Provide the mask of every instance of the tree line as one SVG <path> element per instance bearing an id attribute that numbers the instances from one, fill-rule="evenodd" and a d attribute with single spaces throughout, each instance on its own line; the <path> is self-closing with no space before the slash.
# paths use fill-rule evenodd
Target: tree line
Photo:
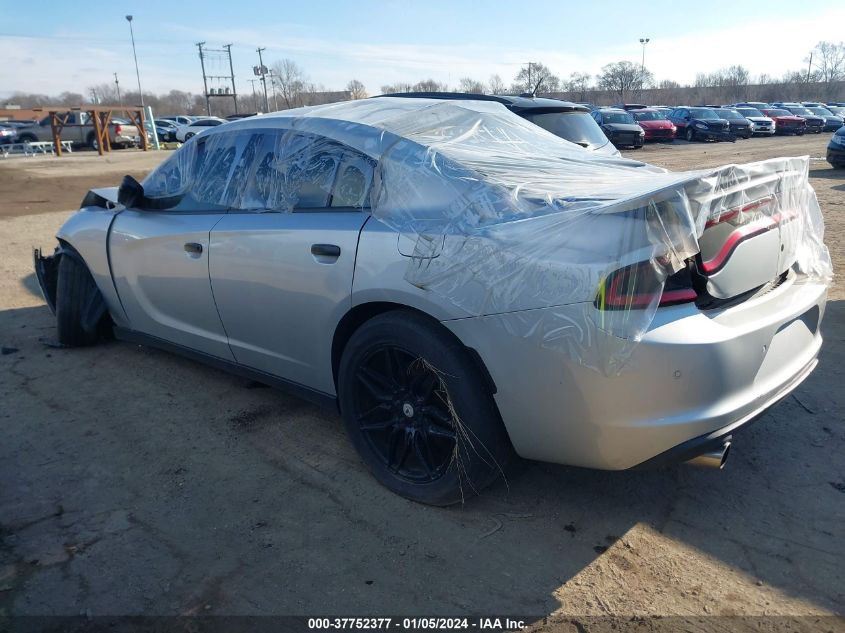
<path id="1" fill-rule="evenodd" d="M 476 94 L 531 94 L 599 104 L 633 101 L 666 104 L 728 103 L 748 100 L 757 101 L 816 99 L 823 101 L 845 99 L 845 43 L 818 42 L 805 60 L 806 70 L 791 70 L 778 77 L 765 74 L 755 77 L 742 65 L 735 65 L 709 73 L 698 73 L 692 83 L 684 85 L 672 80 L 656 82 L 652 72 L 641 64 L 623 60 L 604 65 L 598 75 L 575 71 L 563 79 L 542 62 L 533 62 L 521 68 L 508 87 L 497 73 L 485 80 L 463 76 L 454 87 L 432 79 L 423 79 L 414 83 L 402 82 L 380 86 L 380 94 L 416 92 L 462 92 Z M 311 81 L 304 69 L 295 60 L 283 59 L 272 64 L 265 78 L 269 111 L 368 97 L 367 88 L 357 79 L 350 80 L 343 90 L 332 91 Z M 118 97 L 116 84 L 106 83 L 89 87 L 86 94 L 66 92 L 53 96 L 17 92 L 6 101 L 26 108 L 45 106 L 93 104 L 136 104 L 141 101 L 137 92 L 125 92 Z M 204 95 L 178 90 L 172 90 L 163 94 L 144 93 L 144 101 L 158 114 L 206 114 L 206 99 Z M 253 79 L 251 91 L 239 97 L 239 112 L 264 112 L 264 83 Z M 234 101 L 228 98 L 211 98 L 211 114 L 225 116 L 234 112 Z"/>

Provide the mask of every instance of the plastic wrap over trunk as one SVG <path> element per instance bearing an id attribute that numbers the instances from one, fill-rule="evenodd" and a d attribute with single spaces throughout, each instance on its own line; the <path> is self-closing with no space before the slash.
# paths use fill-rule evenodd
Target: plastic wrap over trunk
<path id="1" fill-rule="evenodd" d="M 813 279 L 830 280 L 832 267 L 823 240 L 823 218 L 808 179 L 808 158 L 788 158 L 688 172 L 670 172 L 635 161 L 600 156 L 553 135 L 515 115 L 496 102 L 377 98 L 301 109 L 233 123 L 213 131 L 189 143 L 148 178 L 144 185 L 149 195 L 168 196 L 188 192 L 222 206 L 254 210 L 292 211 L 301 203 L 303 182 L 329 189 L 316 175 L 329 162 L 347 166 L 351 150 L 372 162 L 372 178 L 363 177 L 348 195 L 369 191 L 358 203 L 381 221 L 416 242 L 405 277 L 409 283 L 437 294 L 473 316 L 520 313 L 506 320 L 511 334 L 534 338 L 539 345 L 560 350 L 584 364 L 609 373 L 621 371 L 662 303 L 677 296 L 689 301 L 724 301 L 751 293 L 790 271 Z M 687 269 L 690 288 L 677 291 L 674 278 Z"/>

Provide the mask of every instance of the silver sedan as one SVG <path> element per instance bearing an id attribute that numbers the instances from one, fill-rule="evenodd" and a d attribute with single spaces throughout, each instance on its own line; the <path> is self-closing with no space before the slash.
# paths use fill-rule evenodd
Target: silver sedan
<path id="1" fill-rule="evenodd" d="M 228 123 L 190 140 L 140 183 L 127 176 L 119 188 L 92 190 L 58 234 L 59 246 L 51 257 L 35 252 L 35 266 L 46 300 L 56 315 L 60 343 L 89 346 L 105 335 L 164 348 L 339 408 L 355 447 L 380 483 L 411 499 L 440 505 L 458 502 L 501 477 L 512 455 L 605 470 L 691 461 L 721 467 L 735 431 L 795 388 L 815 367 L 830 270 L 819 210 L 806 178 L 806 159 L 781 159 L 705 172 L 671 173 L 626 159 L 600 157 L 550 134 L 493 103 L 381 98 L 296 110 Z"/>

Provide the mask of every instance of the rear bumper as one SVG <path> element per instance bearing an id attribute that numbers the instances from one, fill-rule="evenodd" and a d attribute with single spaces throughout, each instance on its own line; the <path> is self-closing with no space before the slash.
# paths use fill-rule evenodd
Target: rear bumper
<path id="1" fill-rule="evenodd" d="M 751 420 L 794 389 L 813 368 L 822 342 L 819 326 L 826 302 L 826 285 L 794 277 L 768 293 L 720 311 L 701 312 L 693 304 L 661 308 L 620 374 L 607 376 L 585 366 L 572 354 L 544 348 L 540 339 L 510 334 L 525 331 L 525 314 L 475 318 L 445 323 L 468 345 L 478 351 L 497 387 L 496 401 L 517 453 L 526 458 L 593 468 L 617 470 L 635 467 L 694 439 L 726 433 Z M 599 331 L 589 343 L 594 348 L 608 344 L 612 337 Z M 531 319 L 542 319 L 541 309 Z"/>

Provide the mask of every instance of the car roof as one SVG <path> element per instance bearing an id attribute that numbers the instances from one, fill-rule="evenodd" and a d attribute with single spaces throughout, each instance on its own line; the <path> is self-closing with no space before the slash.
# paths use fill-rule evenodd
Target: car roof
<path id="1" fill-rule="evenodd" d="M 603 107 L 598 109 L 598 111 L 604 113 L 604 112 L 617 113 L 629 113 L 621 108 L 615 107 Z"/>
<path id="2" fill-rule="evenodd" d="M 524 112 L 535 110 L 541 110 L 547 113 L 555 111 L 563 112 L 568 111 L 589 112 L 590 108 L 582 104 L 549 98 L 516 96 L 510 95 L 493 95 L 455 92 L 410 92 L 406 93 L 392 93 L 380 95 L 382 97 L 422 98 L 427 99 L 488 101 L 498 102 L 515 111 Z"/>

